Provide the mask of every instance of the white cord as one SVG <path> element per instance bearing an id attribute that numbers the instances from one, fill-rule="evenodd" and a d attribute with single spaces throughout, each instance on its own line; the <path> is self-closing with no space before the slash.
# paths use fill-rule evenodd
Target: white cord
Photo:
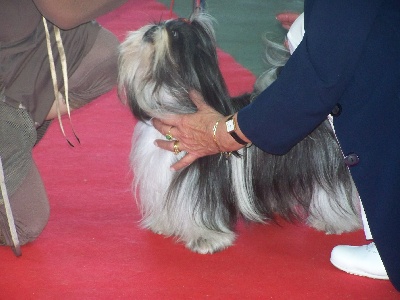
<path id="1" fill-rule="evenodd" d="M 14 220 L 10 204 L 6 187 L 5 182 L 5 178 L 1 157 L 0 158 L 0 186 L 4 203 L 7 218 L 13 244 L 13 249 L 16 256 L 20 256 L 21 254 L 20 246 L 18 236 L 16 229 Z"/>

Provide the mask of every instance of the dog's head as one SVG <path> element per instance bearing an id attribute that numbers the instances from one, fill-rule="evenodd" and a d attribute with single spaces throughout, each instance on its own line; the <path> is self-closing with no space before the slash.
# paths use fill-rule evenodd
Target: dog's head
<path id="1" fill-rule="evenodd" d="M 188 19 L 179 18 L 145 26 L 138 30 L 130 33 L 120 47 L 119 74 L 119 94 L 122 100 L 128 104 L 136 117 L 143 120 L 153 117 L 161 117 L 170 114 L 190 113 L 196 111 L 196 107 L 190 100 L 188 96 L 189 90 L 195 89 L 201 92 L 208 104 L 221 113 L 230 113 L 227 90 L 218 65 L 215 37 L 211 17 L 203 13 L 195 13 Z"/>

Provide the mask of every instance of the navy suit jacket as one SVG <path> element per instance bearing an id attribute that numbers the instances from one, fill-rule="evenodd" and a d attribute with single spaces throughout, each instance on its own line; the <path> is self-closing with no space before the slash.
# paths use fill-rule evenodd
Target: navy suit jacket
<path id="1" fill-rule="evenodd" d="M 349 167 L 362 200 L 373 237 L 389 276 L 395 287 L 400 291 L 400 0 L 305 0 L 304 6 L 305 20 L 305 33 L 304 38 L 287 63 L 276 81 L 269 87 L 251 104 L 238 113 L 238 122 L 241 130 L 254 144 L 267 152 L 275 154 L 284 154 L 319 125 L 334 108 L 339 108 L 340 113 L 334 117 L 335 130 L 345 156 L 355 157 L 357 164 Z"/>

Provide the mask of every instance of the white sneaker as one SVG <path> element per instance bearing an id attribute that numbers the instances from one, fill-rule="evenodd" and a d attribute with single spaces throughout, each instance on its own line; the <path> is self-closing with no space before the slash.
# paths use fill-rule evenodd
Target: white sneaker
<path id="1" fill-rule="evenodd" d="M 387 280 L 389 279 L 386 271 L 374 242 L 370 244 L 362 246 L 351 246 L 341 245 L 334 247 L 332 251 L 330 260 L 333 265 L 339 269 L 351 274 L 356 275 L 363 276 L 375 279 L 380 279 Z"/>

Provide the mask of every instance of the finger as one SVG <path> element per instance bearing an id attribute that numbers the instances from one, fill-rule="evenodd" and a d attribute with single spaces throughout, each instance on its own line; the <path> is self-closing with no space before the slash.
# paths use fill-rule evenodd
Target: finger
<path id="1" fill-rule="evenodd" d="M 281 13 L 276 15 L 276 18 L 281 24 L 285 29 L 289 30 L 294 21 L 296 20 L 299 15 L 298 13 L 288 12 L 284 12 L 286 13 Z"/>
<path id="2" fill-rule="evenodd" d="M 161 133 L 164 134 L 163 129 L 165 126 L 169 126 L 163 123 L 165 122 L 163 122 L 159 119 L 153 118 L 152 121 L 153 126 Z"/>
<path id="3" fill-rule="evenodd" d="M 162 120 L 158 119 L 152 119 L 152 123 L 155 129 L 157 129 L 161 134 L 165 135 L 168 140 L 171 140 L 175 138 L 174 132 L 176 135 L 176 131 L 175 126 L 168 124 L 164 123 Z"/>
<path id="4" fill-rule="evenodd" d="M 285 13 L 280 13 L 276 15 L 276 19 L 281 22 L 286 23 L 293 23 L 297 18 L 300 14 L 299 13 L 291 12 L 283 12 Z"/>
<path id="5" fill-rule="evenodd" d="M 181 150 L 179 146 L 179 141 L 177 140 L 175 140 L 173 144 L 173 150 L 176 156 L 177 155 L 181 152 Z"/>
<path id="6" fill-rule="evenodd" d="M 171 166 L 171 169 L 175 171 L 181 170 L 182 169 L 188 166 L 198 159 L 198 157 L 192 154 L 188 153 L 182 158 Z"/>
<path id="7" fill-rule="evenodd" d="M 170 141 L 158 139 L 154 142 L 156 146 L 164 150 L 165 150 L 169 151 L 174 152 L 174 145 L 175 141 Z M 178 144 L 179 150 L 181 151 L 183 150 L 179 147 L 182 145 Z"/>
<path id="8" fill-rule="evenodd" d="M 289 46 L 287 38 L 284 42 L 284 47 L 288 50 L 289 50 Z"/>
<path id="9" fill-rule="evenodd" d="M 182 115 L 169 115 L 163 118 L 152 118 L 151 121 L 154 127 L 159 131 L 164 134 L 164 132 L 162 132 L 162 131 L 165 127 L 167 132 L 171 126 L 177 127 L 179 124 L 182 117 Z"/>
<path id="10" fill-rule="evenodd" d="M 177 171 L 182 169 L 188 166 L 198 159 L 198 156 L 188 153 L 184 156 L 178 161 L 171 166 L 171 170 Z M 178 141 L 176 141 L 172 142 L 163 140 L 155 140 L 155 142 L 156 146 L 162 149 L 174 152 L 174 143 Z M 179 150 L 182 151 L 182 148 L 181 150 L 179 145 Z"/>
<path id="11" fill-rule="evenodd" d="M 189 92 L 189 96 L 192 101 L 196 106 L 199 110 L 200 110 L 206 106 L 206 104 L 203 97 L 198 91 L 194 90 L 190 90 Z"/>

